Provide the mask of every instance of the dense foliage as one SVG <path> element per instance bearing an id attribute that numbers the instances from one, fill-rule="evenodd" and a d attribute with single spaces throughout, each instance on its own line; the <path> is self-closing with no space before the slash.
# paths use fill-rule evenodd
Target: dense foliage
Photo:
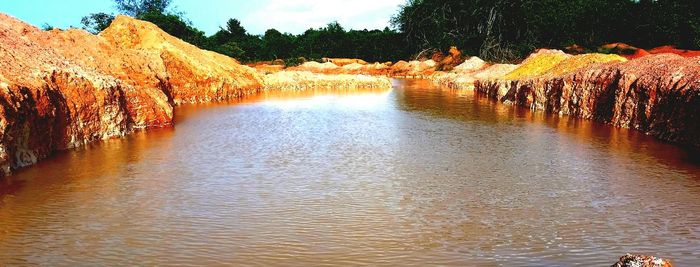
<path id="1" fill-rule="evenodd" d="M 696 0 L 433 0 L 409 0 L 392 19 L 393 25 L 406 35 L 405 40 L 413 51 L 435 48 L 443 50 L 450 46 L 455 45 L 463 49 L 465 53 L 480 56 L 487 59 L 507 61 L 519 58 L 536 48 L 543 47 L 560 48 L 575 44 L 587 47 L 596 47 L 604 43 L 622 42 L 645 48 L 669 44 L 688 49 L 700 49 L 700 3 Z"/>
<path id="2" fill-rule="evenodd" d="M 543 47 L 560 48 L 575 44 L 587 47 L 597 47 L 604 43 L 622 42 L 645 48 L 669 44 L 689 49 L 700 49 L 700 6 L 696 0 L 408 0 L 391 20 L 396 30 L 386 28 L 382 30 L 345 30 L 338 22 L 329 23 L 326 27 L 308 30 L 302 34 L 294 35 L 269 28 L 262 36 L 248 33 L 237 19 L 231 19 L 218 32 L 210 36 L 192 26 L 181 14 L 168 9 L 172 0 L 114 0 L 119 12 L 144 20 L 152 22 L 170 34 L 202 48 L 219 52 L 244 61 L 253 61 L 283 59 L 295 63 L 298 58 L 317 59 L 328 57 L 362 58 L 368 61 L 389 61 L 423 55 L 435 50 L 445 50 L 452 46 L 457 46 L 467 54 L 497 61 L 513 61 L 521 58 L 537 48 Z M 109 26 L 115 15 L 103 13 L 95 13 L 83 18 L 82 22 L 85 28 L 96 33 Z"/>

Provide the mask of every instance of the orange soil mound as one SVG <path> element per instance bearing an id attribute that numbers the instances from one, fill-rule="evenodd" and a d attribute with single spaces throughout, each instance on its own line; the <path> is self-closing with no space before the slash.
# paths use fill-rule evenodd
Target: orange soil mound
<path id="1" fill-rule="evenodd" d="M 172 122 L 172 107 L 168 105 L 166 95 L 148 85 L 158 83 L 151 80 L 135 82 L 129 80 L 120 80 L 119 77 L 131 75 L 130 70 L 121 64 L 131 59 L 149 63 L 148 56 L 128 51 L 116 51 L 108 47 L 98 37 L 88 38 L 79 31 L 71 31 L 52 40 L 50 36 L 58 35 L 57 31 L 45 32 L 9 16 L 0 13 L 0 91 L 0 166 L 4 175 L 14 169 L 33 164 L 55 151 L 80 146 L 92 141 L 124 135 L 134 128 L 167 125 Z M 91 58 L 99 53 L 106 53 L 103 59 Z M 109 72 L 105 71 L 111 66 L 116 67 Z M 62 42 L 62 50 L 55 49 Z M 77 51 L 82 47 L 84 51 Z"/>
<path id="2" fill-rule="evenodd" d="M 169 94 L 175 103 L 189 103 L 226 100 L 235 98 L 254 92 L 261 87 L 261 76 L 250 67 L 240 65 L 237 61 L 231 58 L 214 52 L 203 50 L 167 34 L 152 23 L 141 21 L 125 16 L 117 16 L 108 29 L 100 33 L 110 44 L 122 49 L 137 49 L 159 54 L 168 73 L 172 76 L 178 78 L 170 80 Z"/>
<path id="3" fill-rule="evenodd" d="M 648 51 L 653 54 L 670 53 L 679 55 L 685 57 L 696 57 L 700 56 L 700 51 L 696 50 L 687 50 L 679 49 L 673 46 L 659 46 Z"/>
<path id="4" fill-rule="evenodd" d="M 79 65 L 86 69 L 91 69 L 118 79 L 127 99 L 127 109 L 131 116 L 132 121 L 135 127 L 139 128 L 164 126 L 172 123 L 173 109 L 166 94 L 161 90 L 169 85 L 165 84 L 168 74 L 158 54 L 149 52 L 130 49 L 119 49 L 107 42 L 103 37 L 90 34 L 83 30 L 71 29 L 66 31 L 54 30 L 35 35 L 34 41 L 51 48 L 71 62 Z"/>
<path id="5" fill-rule="evenodd" d="M 425 77 L 434 73 L 437 63 L 432 60 L 419 61 L 415 60 L 408 62 L 404 61 L 400 61 L 392 65 L 389 71 L 389 75 L 396 77 Z"/>

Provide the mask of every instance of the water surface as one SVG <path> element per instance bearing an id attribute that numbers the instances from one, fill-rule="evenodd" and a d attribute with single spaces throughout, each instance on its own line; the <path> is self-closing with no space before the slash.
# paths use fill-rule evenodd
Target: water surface
<path id="1" fill-rule="evenodd" d="M 608 266 L 624 253 L 635 252 L 668 257 L 679 266 L 700 265 L 700 169 L 695 156 L 636 132 L 564 117 L 553 116 L 496 103 L 472 93 L 433 88 L 426 81 L 395 81 L 395 90 L 358 93 L 340 92 L 272 93 L 234 104 L 179 107 L 176 128 L 154 130 L 61 153 L 0 183 L 0 265 L 276 265 L 321 266 L 325 265 L 422 266 L 428 265 L 485 266 Z"/>

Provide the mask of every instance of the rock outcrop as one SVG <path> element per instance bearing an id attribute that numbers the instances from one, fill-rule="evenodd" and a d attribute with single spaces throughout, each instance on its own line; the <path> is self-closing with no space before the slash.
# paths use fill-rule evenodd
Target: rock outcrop
<path id="1" fill-rule="evenodd" d="M 476 89 L 502 101 L 549 112 L 589 119 L 610 124 L 619 127 L 636 129 L 666 141 L 688 145 L 695 148 L 700 148 L 700 127 L 697 122 L 700 121 L 700 58 L 685 58 L 672 54 L 658 54 L 625 62 L 613 61 L 605 63 L 593 63 L 585 67 L 564 75 L 549 75 L 519 80 L 507 81 L 508 89 L 504 95 L 493 92 L 499 89 L 492 86 L 504 81 L 488 82 L 477 81 L 475 85 Z"/>
<path id="2" fill-rule="evenodd" d="M 143 94 L 132 91 L 130 87 L 113 76 L 71 61 L 44 41 L 45 32 L 6 15 L 0 14 L 0 166 L 3 174 L 8 174 L 11 170 L 33 164 L 55 151 L 80 146 L 92 141 L 123 135 L 140 126 L 169 124 L 172 119 L 172 107 L 152 107 L 158 111 L 150 115 L 141 114 L 142 110 L 129 110 L 127 106 L 158 99 L 144 99 L 148 93 Z"/>
<path id="3" fill-rule="evenodd" d="M 621 257 L 619 261 L 610 267 L 673 267 L 670 261 L 665 259 L 651 256 L 639 255 L 628 254 Z"/>

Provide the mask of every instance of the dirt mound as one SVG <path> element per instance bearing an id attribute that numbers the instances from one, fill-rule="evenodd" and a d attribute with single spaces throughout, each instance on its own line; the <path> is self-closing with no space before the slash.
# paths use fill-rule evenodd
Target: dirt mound
<path id="1" fill-rule="evenodd" d="M 481 59 L 477 57 L 472 57 L 455 67 L 454 68 L 454 72 L 460 73 L 471 72 L 477 70 L 479 70 L 487 66 L 487 63 Z"/>
<path id="2" fill-rule="evenodd" d="M 649 50 L 649 52 L 653 54 L 670 53 L 679 55 L 685 57 L 696 57 L 700 56 L 700 51 L 696 50 L 690 50 L 678 49 L 677 47 L 668 45 L 666 46 L 662 46 L 654 48 Z"/>
<path id="3" fill-rule="evenodd" d="M 321 73 L 325 74 L 338 73 L 340 67 L 331 62 L 320 63 L 314 61 L 310 61 L 302 64 L 296 67 L 289 68 L 290 71 L 308 71 L 314 73 Z"/>
<path id="4" fill-rule="evenodd" d="M 575 71 L 579 69 L 587 67 L 593 64 L 599 63 L 616 62 L 623 62 L 627 61 L 627 59 L 618 55 L 610 54 L 603 54 L 593 53 L 591 54 L 583 54 L 570 57 L 562 61 L 553 67 L 549 72 L 545 73 L 546 75 L 559 76 Z"/>
<path id="5" fill-rule="evenodd" d="M 262 79 L 256 71 L 249 67 L 241 65 L 234 59 L 214 52 L 203 50 L 167 34 L 152 23 L 138 20 L 125 16 L 117 16 L 110 26 L 98 35 L 103 37 L 112 45 L 120 49 L 135 49 L 158 54 L 161 59 L 169 76 L 176 78 L 170 80 L 169 94 L 176 104 L 227 100 L 237 98 L 255 91 L 261 87 Z"/>
<path id="6" fill-rule="evenodd" d="M 610 44 L 606 44 L 601 46 L 598 50 L 599 52 L 608 54 L 612 53 L 613 54 L 617 54 L 624 57 L 628 59 L 634 59 L 650 55 L 650 53 L 643 49 L 639 48 L 623 43 L 612 43 Z"/>
<path id="7" fill-rule="evenodd" d="M 162 88 L 167 88 L 168 74 L 158 54 L 147 51 L 142 51 L 131 49 L 120 49 L 107 42 L 103 37 L 90 34 L 83 30 L 71 29 L 66 31 L 52 30 L 35 36 L 34 41 L 51 48 L 70 61 L 81 66 L 86 69 L 91 69 L 118 79 L 127 98 L 127 109 L 130 113 L 134 126 L 138 128 L 165 126 L 172 124 L 173 109 L 166 94 L 163 92 Z"/>
<path id="8" fill-rule="evenodd" d="M 122 135 L 129 131 L 129 114 L 124 106 L 127 99 L 119 81 L 113 77 L 84 68 L 71 62 L 50 47 L 36 41 L 44 32 L 7 15 L 0 14 L 0 75 L 2 79 L 0 86 L 0 166 L 5 174 L 17 168 L 33 164 L 49 155 L 53 151 L 79 146 L 91 141 Z"/>
<path id="9" fill-rule="evenodd" d="M 545 74 L 550 71 L 561 62 L 563 61 L 571 56 L 559 50 L 552 50 L 542 49 L 532 54 L 526 59 L 522 63 L 519 67 L 504 77 L 507 80 L 515 80 L 539 76 Z"/>

